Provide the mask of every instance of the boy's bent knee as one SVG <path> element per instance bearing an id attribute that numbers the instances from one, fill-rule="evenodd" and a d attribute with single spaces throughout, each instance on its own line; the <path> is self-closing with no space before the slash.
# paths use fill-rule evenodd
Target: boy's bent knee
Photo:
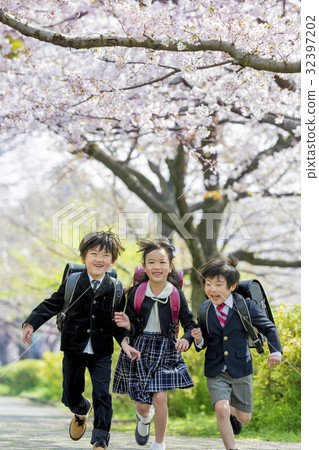
<path id="1" fill-rule="evenodd" d="M 250 422 L 252 414 L 250 413 L 245 412 L 237 410 L 236 413 L 237 420 L 243 424 Z"/>
<path id="2" fill-rule="evenodd" d="M 230 404 L 228 400 L 227 399 L 223 399 L 218 401 L 214 404 L 216 415 L 220 417 L 224 417 L 226 418 L 230 416 Z"/>

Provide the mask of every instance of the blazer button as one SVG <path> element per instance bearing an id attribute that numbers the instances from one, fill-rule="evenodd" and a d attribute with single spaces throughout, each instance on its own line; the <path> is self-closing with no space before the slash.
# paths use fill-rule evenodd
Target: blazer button
<path id="1" fill-rule="evenodd" d="M 225 335 L 223 339 L 225 340 L 223 341 L 225 341 L 229 340 L 228 339 L 227 335 L 226 337 Z"/>
<path id="2" fill-rule="evenodd" d="M 226 356 L 228 356 L 228 351 L 225 351 L 224 354 Z"/>
<path id="3" fill-rule="evenodd" d="M 89 329 L 87 329 L 87 333 L 90 333 L 92 331 Z"/>

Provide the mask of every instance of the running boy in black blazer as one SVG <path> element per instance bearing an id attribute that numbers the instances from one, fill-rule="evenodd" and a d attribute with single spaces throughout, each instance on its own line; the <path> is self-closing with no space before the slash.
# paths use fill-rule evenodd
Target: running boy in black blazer
<path id="1" fill-rule="evenodd" d="M 224 443 L 225 449 L 230 450 L 235 449 L 234 434 L 239 434 L 241 430 L 241 424 L 250 422 L 253 407 L 252 400 L 252 377 L 253 369 L 252 360 L 248 344 L 248 337 L 238 314 L 233 307 L 237 295 L 234 291 L 237 287 L 240 275 L 236 268 L 237 260 L 232 257 L 227 258 L 219 257 L 208 262 L 199 268 L 206 295 L 211 301 L 214 307 L 209 308 L 208 315 L 208 335 L 205 329 L 197 328 L 192 330 L 192 335 L 195 340 L 195 347 L 198 352 L 207 347 L 205 355 L 205 366 L 204 370 L 212 403 L 215 408 L 217 423 Z M 253 325 L 267 338 L 270 354 L 268 361 L 268 366 L 274 366 L 280 364 L 282 350 L 277 330 L 274 324 L 263 315 L 252 301 L 247 301 Z"/>
<path id="2" fill-rule="evenodd" d="M 74 414 L 69 430 L 70 437 L 74 440 L 80 439 L 85 432 L 87 420 L 92 408 L 91 402 L 83 397 L 84 385 L 84 374 L 87 367 L 90 374 L 93 388 L 92 393 L 94 412 L 94 426 L 91 442 L 94 450 L 106 449 L 109 441 L 109 436 L 112 414 L 112 400 L 109 391 L 111 372 L 111 356 L 113 352 L 113 335 L 124 351 L 131 359 L 140 358 L 140 353 L 130 346 L 125 330 L 116 326 L 113 319 L 112 305 L 114 290 L 113 284 L 107 272 L 119 256 L 124 250 L 117 235 L 111 232 L 91 232 L 84 237 L 80 244 L 80 255 L 86 268 L 80 276 L 61 332 L 61 349 L 64 353 L 63 364 L 63 392 L 62 401 Z M 60 312 L 63 304 L 65 288 L 64 281 L 59 289 L 35 308 L 23 324 L 23 343 L 31 343 L 32 334 L 43 324 L 52 317 Z M 124 292 L 117 310 L 122 312 L 125 307 L 125 297 Z"/>

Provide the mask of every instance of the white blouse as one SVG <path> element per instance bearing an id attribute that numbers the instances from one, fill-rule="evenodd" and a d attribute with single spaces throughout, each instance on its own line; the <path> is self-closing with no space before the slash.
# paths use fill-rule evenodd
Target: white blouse
<path id="1" fill-rule="evenodd" d="M 148 282 L 146 291 L 145 295 L 151 298 L 154 302 L 147 324 L 144 331 L 149 332 L 161 332 L 161 330 L 158 309 L 158 302 L 163 303 L 167 303 L 169 297 L 173 289 L 173 285 L 167 281 L 166 285 L 162 291 L 159 295 L 155 296 L 151 290 L 149 282 Z"/>

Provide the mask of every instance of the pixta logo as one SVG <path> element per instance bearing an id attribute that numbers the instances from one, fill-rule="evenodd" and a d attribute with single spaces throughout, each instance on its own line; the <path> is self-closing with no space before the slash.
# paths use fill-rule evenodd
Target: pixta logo
<path id="1" fill-rule="evenodd" d="M 97 230 L 97 211 L 84 205 L 80 205 L 74 202 L 72 202 L 65 206 L 54 214 L 52 218 L 52 240 L 63 244 L 72 248 L 78 248 L 82 236 L 92 231 Z"/>
<path id="2" fill-rule="evenodd" d="M 225 217 L 223 213 L 187 213 L 180 217 L 173 213 L 168 212 L 166 215 L 170 222 L 172 231 L 166 236 L 173 239 L 173 235 L 176 231 L 182 238 L 190 240 L 195 238 L 187 229 L 187 222 L 191 220 L 195 227 L 200 223 L 203 224 L 202 228 L 205 234 L 204 237 L 208 240 L 218 238 L 222 240 L 227 240 L 235 236 L 243 240 L 251 240 L 252 237 L 241 215 L 237 212 L 233 212 Z M 143 236 L 157 234 L 163 234 L 163 215 L 160 213 L 144 213 L 124 212 L 119 214 L 118 226 L 119 230 L 119 235 L 122 240 L 132 236 L 136 238 Z M 218 237 L 216 234 L 216 229 L 218 229 Z"/>

